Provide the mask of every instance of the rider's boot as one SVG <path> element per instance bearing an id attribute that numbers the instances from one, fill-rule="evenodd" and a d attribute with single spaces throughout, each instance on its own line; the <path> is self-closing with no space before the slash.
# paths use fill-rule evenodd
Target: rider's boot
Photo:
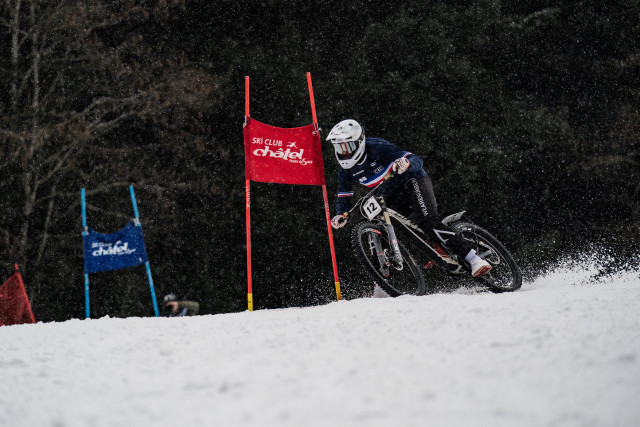
<path id="1" fill-rule="evenodd" d="M 471 249 L 465 258 L 466 261 L 469 262 L 471 269 L 471 273 L 473 277 L 479 277 L 489 272 L 493 267 L 486 261 L 481 258 L 476 254 L 475 250 Z"/>

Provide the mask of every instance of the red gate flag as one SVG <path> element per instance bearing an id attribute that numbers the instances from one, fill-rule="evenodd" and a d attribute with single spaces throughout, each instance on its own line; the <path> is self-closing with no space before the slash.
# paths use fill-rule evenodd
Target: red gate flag
<path id="1" fill-rule="evenodd" d="M 245 121 L 243 130 L 245 150 L 246 194 L 246 213 L 248 305 L 249 311 L 253 311 L 251 252 L 250 189 L 250 181 L 289 184 L 318 185 L 322 187 L 326 220 L 332 260 L 337 301 L 341 299 L 341 294 L 330 219 L 330 215 L 325 180 L 321 144 L 310 73 L 307 73 L 307 78 L 313 123 L 306 126 L 295 128 L 281 128 L 268 125 L 252 119 L 249 114 L 249 77 L 245 76 Z"/>
<path id="2" fill-rule="evenodd" d="M 17 271 L 0 287 L 0 325 L 13 325 L 27 323 L 35 323 L 35 319 L 33 315 L 20 273 Z"/>
<path id="3" fill-rule="evenodd" d="M 246 175 L 247 179 L 260 182 L 291 184 L 321 185 L 325 184 L 320 141 L 320 136 L 315 124 L 294 128 L 281 128 L 268 125 L 248 117 L 244 130 Z"/>

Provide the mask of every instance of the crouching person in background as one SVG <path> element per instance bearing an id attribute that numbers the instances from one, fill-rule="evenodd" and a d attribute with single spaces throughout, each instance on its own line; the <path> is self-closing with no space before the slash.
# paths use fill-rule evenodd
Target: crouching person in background
<path id="1" fill-rule="evenodd" d="M 199 303 L 194 301 L 183 300 L 179 300 L 175 294 L 171 293 L 164 296 L 165 313 L 166 317 L 171 317 L 192 316 L 197 314 L 199 310 Z"/>

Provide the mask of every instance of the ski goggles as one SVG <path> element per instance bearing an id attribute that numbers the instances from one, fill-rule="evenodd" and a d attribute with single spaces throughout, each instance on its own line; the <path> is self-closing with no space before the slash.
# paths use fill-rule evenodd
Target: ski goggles
<path id="1" fill-rule="evenodd" d="M 340 159 L 348 159 L 352 157 L 353 153 L 357 150 L 357 146 L 355 141 L 351 141 L 349 142 L 334 144 L 334 148 L 336 152 Z"/>
<path id="2" fill-rule="evenodd" d="M 341 160 L 346 160 L 351 158 L 360 145 L 364 140 L 364 133 L 359 139 L 355 141 L 351 141 L 340 143 L 333 143 L 334 148 L 336 153 Z"/>

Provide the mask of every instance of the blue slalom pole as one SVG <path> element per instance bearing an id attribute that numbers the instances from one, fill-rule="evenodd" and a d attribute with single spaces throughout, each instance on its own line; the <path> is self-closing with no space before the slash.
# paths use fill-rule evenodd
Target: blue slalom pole
<path id="1" fill-rule="evenodd" d="M 148 260 L 145 264 L 148 279 L 149 283 L 152 300 L 155 316 L 159 318 L 159 311 L 156 299 L 156 296 L 151 273 L 150 266 Z M 130 193 L 134 212 L 135 218 L 136 226 L 141 227 L 141 223 L 139 219 L 139 214 L 134 192 L 133 186 L 129 186 Z"/>
<path id="2" fill-rule="evenodd" d="M 87 234 L 86 232 L 87 224 L 86 214 L 85 193 L 85 189 L 81 187 L 81 191 L 82 211 L 82 220 L 83 232 L 83 236 Z"/>
<path id="3" fill-rule="evenodd" d="M 82 217 L 82 225 L 83 229 L 82 233 L 83 237 L 87 235 L 87 225 L 86 210 L 85 193 L 85 189 L 81 187 L 81 195 Z M 85 301 L 86 310 L 85 308 L 86 318 L 89 319 L 90 317 L 90 310 L 89 287 L 89 276 L 86 272 L 84 275 Z"/>
<path id="4" fill-rule="evenodd" d="M 150 267 L 150 265 L 148 261 L 145 264 L 148 279 L 150 288 L 155 315 L 157 317 L 159 317 L 159 311 L 156 299 L 156 297 Z"/>
<path id="5" fill-rule="evenodd" d="M 130 193 L 133 207 L 135 219 L 139 222 L 139 214 L 135 196 L 133 186 L 129 186 Z M 139 226 L 140 226 L 140 224 L 136 224 Z"/>
<path id="6" fill-rule="evenodd" d="M 86 273 L 84 274 L 85 278 L 85 295 L 86 315 L 86 319 L 90 319 L 90 312 L 89 291 L 89 275 Z"/>

